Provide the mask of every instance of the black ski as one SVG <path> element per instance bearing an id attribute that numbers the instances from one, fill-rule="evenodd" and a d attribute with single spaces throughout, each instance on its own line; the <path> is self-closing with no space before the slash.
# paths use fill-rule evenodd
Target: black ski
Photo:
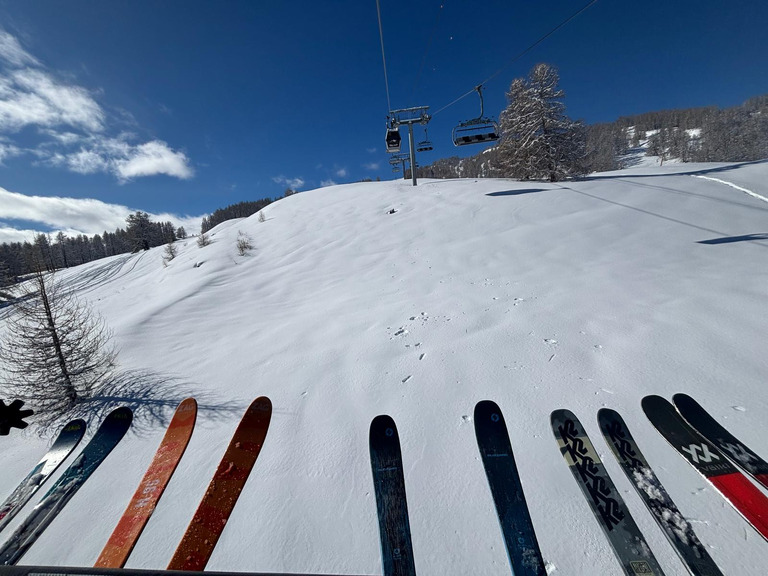
<path id="1" fill-rule="evenodd" d="M 23 523 L 16 530 L 0 550 L 0 564 L 15 564 L 34 543 L 37 539 L 122 438 L 130 426 L 132 419 L 132 411 L 126 407 L 121 407 L 111 411 L 81 453 L 43 497 Z"/>
<path id="2" fill-rule="evenodd" d="M 690 524 L 682 515 L 646 460 L 618 412 L 605 408 L 598 411 L 598 421 L 602 432 L 611 450 L 629 479 L 676 551 L 691 573 L 696 576 L 722 576 L 722 573 L 707 552 L 704 546 L 697 537 Z"/>
<path id="3" fill-rule="evenodd" d="M 369 442 L 370 455 L 377 507 L 382 556 L 383 572 L 384 576 L 416 576 L 404 481 L 402 459 L 399 438 L 395 422 L 388 415 L 380 415 L 373 419 L 370 427 Z"/>
<path id="4" fill-rule="evenodd" d="M 539 547 L 515 462 L 505 421 L 498 405 L 488 399 L 477 403 L 474 412 L 474 423 L 477 442 L 493 498 L 513 573 L 516 576 L 546 576 L 546 570 Z"/>
<path id="5" fill-rule="evenodd" d="M 85 420 L 77 419 L 66 424 L 51 447 L 39 462 L 6 500 L 0 506 L 0 531 L 3 530 L 50 476 L 75 448 L 83 437 L 86 427 Z"/>
<path id="6" fill-rule="evenodd" d="M 611 545 L 625 573 L 630 576 L 647 575 L 663 575 L 663 572 L 605 469 L 590 440 L 578 419 L 568 410 L 560 409 L 554 411 L 551 415 L 552 428 L 563 456 Z"/>
<path id="7" fill-rule="evenodd" d="M 673 402 L 685 420 L 703 436 L 723 451 L 727 457 L 768 489 L 768 463 L 750 449 L 721 425 L 700 405 L 690 396 L 683 394 L 675 394 L 673 398 Z"/>

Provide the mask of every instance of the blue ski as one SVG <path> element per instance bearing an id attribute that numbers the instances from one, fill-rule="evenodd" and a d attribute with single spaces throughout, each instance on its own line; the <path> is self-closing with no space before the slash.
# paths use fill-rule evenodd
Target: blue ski
<path id="1" fill-rule="evenodd" d="M 0 550 L 0 564 L 15 564 L 35 542 L 52 521 L 123 437 L 132 423 L 132 411 L 126 407 L 121 407 L 109 413 L 88 444 L 81 453 L 43 497 L 23 523 L 14 532 Z"/>
<path id="2" fill-rule="evenodd" d="M 373 419 L 370 427 L 369 446 L 379 525 L 383 570 L 384 576 L 416 576 L 406 499 L 402 459 L 399 438 L 395 423 L 392 418 L 386 415 L 380 415 Z"/>
<path id="3" fill-rule="evenodd" d="M 546 576 L 546 571 L 539 547 L 515 462 L 505 421 L 500 409 L 495 403 L 489 400 L 484 400 L 475 405 L 474 416 L 475 434 L 500 524 L 513 574 L 517 576 Z"/>
<path id="4" fill-rule="evenodd" d="M 81 419 L 76 419 L 65 425 L 56 440 L 46 454 L 6 500 L 0 506 L 0 531 L 4 529 L 16 515 L 21 508 L 26 504 L 51 475 L 76 447 L 84 435 L 86 427 L 85 421 Z"/>

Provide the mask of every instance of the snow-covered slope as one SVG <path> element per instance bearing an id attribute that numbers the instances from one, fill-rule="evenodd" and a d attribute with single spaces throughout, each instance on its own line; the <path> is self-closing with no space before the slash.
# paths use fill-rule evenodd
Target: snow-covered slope
<path id="1" fill-rule="evenodd" d="M 212 232 L 213 244 L 200 249 L 193 238 L 178 243 L 179 255 L 164 268 L 161 249 L 104 260 L 61 273 L 97 308 L 114 331 L 124 369 L 153 371 L 136 392 L 137 425 L 22 560 L 25 564 L 92 565 L 151 460 L 175 403 L 189 394 L 198 397 L 202 410 L 191 444 L 127 566 L 160 568 L 167 564 L 247 404 L 258 395 L 268 395 L 276 408 L 264 449 L 208 567 L 215 570 L 380 574 L 376 507 L 367 450 L 368 426 L 376 414 L 389 413 L 399 424 L 417 568 L 421 575 L 510 574 L 505 550 L 477 449 L 471 417 L 476 401 L 493 398 L 503 409 L 544 558 L 557 575 L 621 574 L 617 563 L 558 450 L 548 422 L 552 409 L 569 408 L 582 420 L 667 575 L 686 573 L 607 449 L 595 421 L 597 410 L 605 405 L 620 411 L 663 483 L 726 574 L 762 574 L 768 563 L 768 544 L 653 431 L 639 408 L 643 395 L 685 392 L 695 397 L 738 437 L 768 458 L 768 355 L 766 349 L 768 270 L 768 204 L 724 181 L 768 198 L 768 162 L 745 165 L 675 165 L 602 174 L 579 182 L 549 184 L 503 180 L 423 181 L 415 188 L 402 181 L 335 186 L 295 195 L 267 207 L 263 224 L 256 217 L 224 223 Z M 43 454 L 47 443 L 29 430 L 4 437 L 0 495 L 8 494 Z M 238 231 L 251 235 L 255 250 L 239 257 L 235 245 Z M 692 171 L 724 182 L 692 177 Z"/>

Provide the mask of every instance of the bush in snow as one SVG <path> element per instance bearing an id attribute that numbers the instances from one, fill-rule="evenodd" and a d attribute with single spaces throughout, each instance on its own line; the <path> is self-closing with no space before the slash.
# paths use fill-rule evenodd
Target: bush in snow
<path id="1" fill-rule="evenodd" d="M 250 237 L 245 233 L 238 231 L 237 244 L 236 242 L 239 255 L 243 256 L 251 250 L 253 249 L 252 241 Z"/>
<path id="2" fill-rule="evenodd" d="M 198 236 L 197 241 L 197 245 L 201 248 L 206 246 L 210 244 L 212 242 L 207 234 L 208 233 L 202 233 Z"/>

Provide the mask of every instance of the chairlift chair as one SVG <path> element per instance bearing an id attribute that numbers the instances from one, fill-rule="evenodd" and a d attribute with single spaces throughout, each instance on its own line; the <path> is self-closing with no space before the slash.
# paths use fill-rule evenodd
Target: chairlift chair
<path id="1" fill-rule="evenodd" d="M 459 123 L 452 131 L 452 137 L 454 145 L 456 146 L 497 141 L 500 137 L 500 129 L 498 123 L 494 120 L 490 118 L 484 117 L 484 106 L 482 92 L 482 85 L 478 85 L 475 89 L 478 93 L 480 97 L 481 109 L 479 117 Z"/>
<path id="2" fill-rule="evenodd" d="M 417 143 L 416 148 L 416 152 L 421 152 L 432 151 L 433 147 L 432 142 L 428 140 L 427 133 L 427 128 L 424 129 L 425 133 L 424 140 Z"/>

